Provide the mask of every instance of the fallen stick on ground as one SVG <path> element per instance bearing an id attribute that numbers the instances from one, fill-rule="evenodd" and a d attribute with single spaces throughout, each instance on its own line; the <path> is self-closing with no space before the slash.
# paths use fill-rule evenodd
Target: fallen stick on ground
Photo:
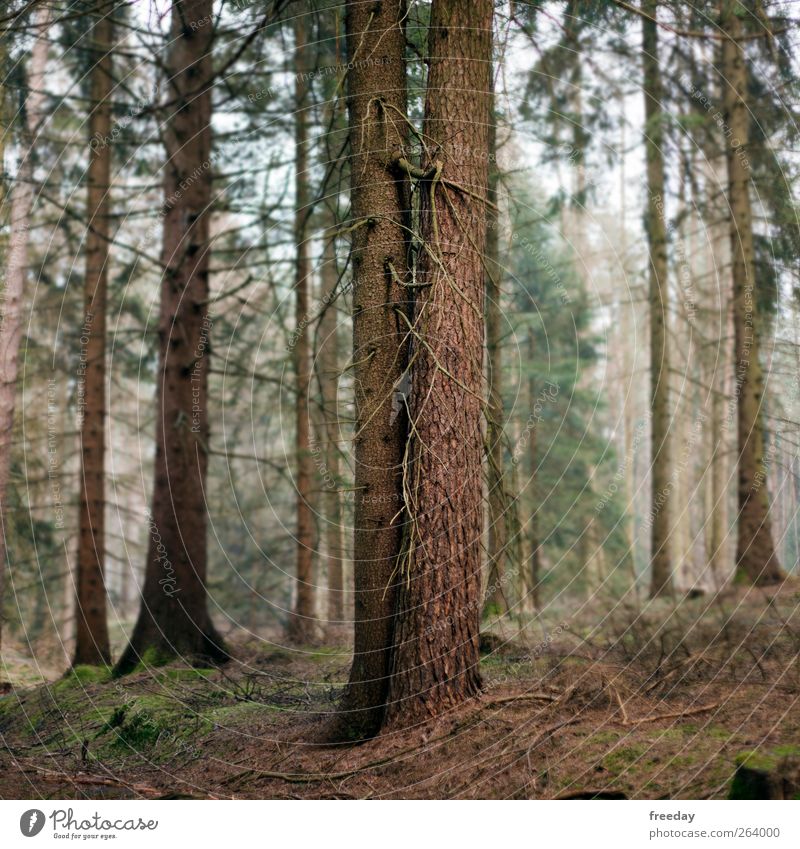
<path id="1" fill-rule="evenodd" d="M 107 786 L 123 788 L 144 795 L 162 795 L 163 791 L 148 785 L 140 784 L 133 784 L 120 779 L 82 774 L 73 775 L 46 770 L 32 765 L 26 765 L 26 769 L 33 770 L 41 780 L 53 783 L 68 783 L 86 786 Z"/>
<path id="2" fill-rule="evenodd" d="M 662 720 L 675 719 L 685 716 L 695 715 L 712 710 L 718 707 L 720 703 L 716 702 L 709 705 L 687 709 L 683 711 L 631 720 L 623 723 L 626 725 L 635 725 Z"/>
<path id="3" fill-rule="evenodd" d="M 552 702 L 557 700 L 557 697 L 546 693 L 533 693 L 531 694 L 523 694 L 496 698 L 484 702 L 484 706 L 490 706 L 503 704 L 525 700 L 542 700 Z"/>

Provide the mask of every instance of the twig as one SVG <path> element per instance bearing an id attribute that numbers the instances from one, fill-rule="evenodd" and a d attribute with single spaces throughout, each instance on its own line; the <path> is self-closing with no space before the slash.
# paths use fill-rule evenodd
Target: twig
<path id="1" fill-rule="evenodd" d="M 148 785 L 140 784 L 132 784 L 121 779 L 117 779 L 83 774 L 71 775 L 43 769 L 33 765 L 26 765 L 26 769 L 31 769 L 44 781 L 89 786 L 104 786 L 121 787 L 145 795 L 161 795 L 163 791 Z"/>
<path id="2" fill-rule="evenodd" d="M 615 686 L 611 685 L 614 692 L 621 711 L 624 726 L 628 724 L 628 715 L 618 689 Z"/>
<path id="3" fill-rule="evenodd" d="M 497 698 L 485 702 L 485 706 L 489 706 L 503 704 L 526 700 L 543 700 L 551 702 L 558 701 L 556 696 L 544 693 L 533 693 L 531 694 L 523 694 Z"/>
<path id="4" fill-rule="evenodd" d="M 713 710 L 719 706 L 719 701 L 709 705 L 689 709 L 675 713 L 663 714 L 624 722 L 627 725 L 635 725 L 663 720 L 682 718 L 680 717 L 695 715 Z"/>

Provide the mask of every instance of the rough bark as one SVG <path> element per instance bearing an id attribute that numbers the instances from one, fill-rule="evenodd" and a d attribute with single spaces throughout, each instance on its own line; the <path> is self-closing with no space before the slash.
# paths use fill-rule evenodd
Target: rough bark
<path id="1" fill-rule="evenodd" d="M 315 587 L 313 569 L 314 535 L 314 515 L 312 500 L 313 459 L 310 452 L 310 428 L 309 399 L 311 368 L 308 327 L 310 320 L 310 303 L 309 292 L 311 277 L 310 248 L 308 237 L 308 222 L 311 200 L 309 176 L 307 112 L 309 91 L 306 73 L 310 67 L 304 10 L 299 8 L 294 18 L 295 54 L 295 205 L 294 235 L 296 248 L 295 281 L 295 331 L 293 352 L 295 373 L 296 466 L 295 471 L 296 506 L 296 585 L 295 602 L 288 624 L 288 639 L 299 644 L 312 643 L 317 635 L 315 608 Z"/>
<path id="2" fill-rule="evenodd" d="M 106 370 L 105 363 L 107 274 L 110 200 L 111 152 L 110 138 L 111 130 L 112 52 L 113 23 L 106 3 L 100 2 L 93 16 L 91 51 L 91 110 L 88 124 L 90 141 L 87 195 L 86 273 L 84 285 L 84 321 L 81 339 L 84 391 L 84 407 L 81 413 L 81 471 L 79 501 L 79 531 L 77 571 L 76 641 L 73 665 L 83 664 L 98 665 L 111 663 L 111 655 L 106 614 L 106 590 L 104 576 L 105 546 L 105 503 L 104 476 L 106 404 L 105 391 Z"/>
<path id="3" fill-rule="evenodd" d="M 655 20 L 658 5 L 656 0 L 647 0 L 643 8 L 650 18 L 643 18 L 643 87 L 645 106 L 645 137 L 647 184 L 646 230 L 649 256 L 649 283 L 651 418 L 651 597 L 671 594 L 673 590 L 670 551 L 671 477 L 670 454 L 669 365 L 667 343 L 668 299 L 667 258 L 667 242 L 664 206 L 664 121 L 661 74 L 658 53 L 658 35 Z"/>
<path id="4" fill-rule="evenodd" d="M 486 294 L 485 303 L 487 364 L 488 368 L 487 429 L 488 529 L 488 579 L 485 606 L 487 614 L 503 614 L 509 609 L 504 586 L 504 566 L 508 541 L 506 529 L 508 503 L 505 496 L 504 455 L 504 420 L 501 341 L 502 335 L 501 284 L 500 279 L 498 217 L 496 209 L 489 207 L 487 213 L 485 256 Z M 490 109 L 489 142 L 489 167 L 488 200 L 496 206 L 498 176 L 496 162 L 496 119 L 492 102 Z"/>
<path id="5" fill-rule="evenodd" d="M 328 210 L 327 217 L 329 225 L 325 237 L 321 278 L 324 312 L 319 324 L 320 348 L 318 362 L 322 407 L 325 468 L 327 473 L 325 486 L 324 513 L 327 566 L 327 615 L 329 629 L 336 629 L 344 624 L 344 576 L 345 544 L 340 487 L 338 386 L 340 338 L 338 315 L 335 302 L 338 280 L 334 234 L 336 227 L 335 214 Z"/>
<path id="6" fill-rule="evenodd" d="M 490 0 L 478 0 L 468 6 L 459 0 L 433 0 L 428 44 L 429 68 L 423 130 L 426 147 L 422 159 L 420 227 L 424 247 L 419 257 L 415 311 L 413 363 L 409 414 L 411 423 L 405 491 L 409 515 L 407 548 L 401 565 L 402 593 L 398 612 L 396 649 L 387 718 L 391 723 L 408 724 L 435 716 L 479 693 L 479 621 L 481 604 L 482 466 L 483 451 L 482 406 L 485 276 L 482 256 L 485 243 L 488 133 L 491 83 L 492 7 Z"/>
<path id="7" fill-rule="evenodd" d="M 212 190 L 211 165 L 211 49 L 213 30 L 211 0 L 182 0 L 173 4 L 168 67 L 171 105 L 164 132 L 167 160 L 164 171 L 163 268 L 159 322 L 159 358 L 157 380 L 157 423 L 155 469 L 152 512 L 147 521 L 149 543 L 142 603 L 130 642 L 116 668 L 120 674 L 130 670 L 143 656 L 182 656 L 203 662 L 225 660 L 227 653 L 208 613 L 206 585 L 207 552 L 205 488 L 209 438 L 207 387 L 212 319 L 209 310 L 209 225 Z"/>
<path id="8" fill-rule="evenodd" d="M 747 67 L 742 41 L 742 27 L 737 0 L 724 0 L 722 26 L 725 36 L 722 45 L 721 79 L 725 125 L 728 129 L 725 135 L 733 280 L 733 303 L 736 376 L 738 460 L 738 522 L 736 568 L 736 580 L 763 585 L 780 582 L 784 577 L 773 542 L 766 481 L 767 471 L 764 455 L 764 435 L 762 411 L 764 385 L 760 354 L 758 300 L 755 289 L 754 243 L 750 197 L 750 167 L 748 159 L 749 129 L 749 114 L 747 102 Z"/>
<path id="9" fill-rule="evenodd" d="M 375 7 L 353 0 L 347 6 L 347 49 L 350 63 L 348 100 L 351 140 L 352 267 L 353 271 L 353 352 L 355 395 L 355 489 L 353 559 L 354 585 L 354 655 L 348 686 L 341 705 L 338 723 L 342 734 L 356 739 L 373 734 L 381 727 L 387 698 L 396 604 L 396 571 L 403 526 L 402 460 L 404 455 L 407 419 L 403 376 L 407 359 L 406 290 L 402 284 L 408 281 L 408 184 L 405 175 L 393 166 L 393 156 L 405 149 L 407 135 L 403 117 L 406 111 L 405 38 L 406 0 L 388 0 Z"/>
<path id="10" fill-rule="evenodd" d="M 37 34 L 32 50 L 28 75 L 28 90 L 25 106 L 26 123 L 20 130 L 20 160 L 16 179 L 11 190 L 8 251 L 5 260 L 5 281 L 0 314 L 0 645 L 2 645 L 3 608 L 6 566 L 8 559 L 6 534 L 8 520 L 6 498 L 10 472 L 20 347 L 22 335 L 22 305 L 28 261 L 29 230 L 35 195 L 33 180 L 33 161 L 36 138 L 44 118 L 44 93 L 46 89 L 45 74 L 48 50 L 48 28 L 51 15 L 49 10 L 43 7 L 36 11 L 32 28 Z"/>

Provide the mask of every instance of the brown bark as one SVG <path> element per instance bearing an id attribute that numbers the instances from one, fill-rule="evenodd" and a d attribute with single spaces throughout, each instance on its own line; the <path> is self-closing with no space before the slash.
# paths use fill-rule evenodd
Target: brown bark
<path id="1" fill-rule="evenodd" d="M 784 577 L 773 542 L 767 489 L 762 410 L 764 387 L 760 353 L 758 302 L 755 286 L 754 247 L 750 195 L 750 167 L 748 159 L 749 129 L 749 113 L 747 103 L 747 67 L 742 41 L 742 25 L 736 0 L 725 0 L 723 5 L 722 28 L 726 36 L 722 43 L 721 79 L 725 125 L 728 129 L 725 135 L 733 277 L 733 303 L 736 374 L 738 459 L 738 522 L 736 568 L 736 580 L 763 585 L 781 581 Z"/>
<path id="2" fill-rule="evenodd" d="M 172 6 L 170 53 L 167 61 L 170 81 L 170 112 L 165 129 L 167 160 L 164 171 L 163 272 L 160 309 L 156 452 L 152 514 L 148 521 L 149 546 L 141 610 L 129 644 L 117 666 L 118 673 L 128 672 L 147 651 L 160 656 L 182 656 L 203 661 L 222 661 L 228 656 L 207 610 L 206 574 L 207 555 L 205 487 L 208 457 L 207 381 L 212 317 L 209 313 L 209 224 L 212 193 L 211 162 L 211 95 L 213 26 L 191 23 L 212 21 L 212 0 L 180 0 Z"/>
<path id="3" fill-rule="evenodd" d="M 504 420 L 501 340 L 502 336 L 498 219 L 496 208 L 489 207 L 487 213 L 485 256 L 486 296 L 485 300 L 487 361 L 488 371 L 487 425 L 488 531 L 488 578 L 485 608 L 488 615 L 503 614 L 509 609 L 504 586 L 504 566 L 508 542 L 504 466 Z M 496 125 L 492 98 L 490 110 L 488 199 L 493 204 L 497 204 Z"/>
<path id="4" fill-rule="evenodd" d="M 650 596 L 655 597 L 673 593 L 670 551 L 671 480 L 669 388 L 669 363 L 667 343 L 668 302 L 667 245 L 664 206 L 664 121 L 661 75 L 658 53 L 658 35 L 655 21 L 658 5 L 656 0 L 647 0 L 643 8 L 652 18 L 643 18 L 643 65 L 645 112 L 645 140 L 648 193 L 646 219 L 649 261 L 650 368 L 651 390 L 651 579 Z"/>
<path id="5" fill-rule="evenodd" d="M 104 490 L 105 427 L 106 405 L 105 392 L 106 300 L 110 199 L 111 147 L 108 141 L 111 133 L 112 48 L 113 24 L 107 5 L 101 1 L 96 9 L 92 27 L 91 64 L 91 110 L 89 118 L 89 135 L 90 141 L 87 198 L 86 273 L 84 288 L 84 324 L 81 339 L 82 359 L 84 363 L 84 406 L 81 425 L 81 445 L 82 467 L 79 498 L 79 534 L 77 566 L 76 643 L 73 664 L 101 665 L 112 662 L 106 616 Z"/>
<path id="6" fill-rule="evenodd" d="M 5 265 L 5 284 L 0 305 L 0 616 L 0 646 L 2 642 L 2 621 L 6 566 L 8 559 L 6 533 L 9 520 L 6 498 L 10 472 L 20 347 L 22 335 L 22 302 L 28 263 L 28 248 L 30 221 L 34 205 L 33 160 L 36 138 L 44 118 L 44 93 L 46 89 L 45 74 L 48 50 L 50 11 L 43 7 L 34 12 L 33 30 L 37 32 L 31 55 L 28 77 L 28 93 L 25 106 L 27 122 L 20 130 L 20 144 L 21 156 L 17 176 L 11 191 L 9 218 L 9 239 Z"/>
<path id="7" fill-rule="evenodd" d="M 488 134 L 491 83 L 492 7 L 490 0 L 477 0 L 468 6 L 459 0 L 433 0 L 429 38 L 429 70 L 423 130 L 426 148 L 422 161 L 420 228 L 424 248 L 419 257 L 414 325 L 414 344 L 410 412 L 411 427 L 405 488 L 409 513 L 407 549 L 401 566 L 402 594 L 398 613 L 396 647 L 388 710 L 389 722 L 407 724 L 435 716 L 479 693 L 479 622 L 481 602 L 482 468 L 482 406 L 485 276 L 482 256 L 485 243 Z"/>
<path id="8" fill-rule="evenodd" d="M 294 19 L 295 59 L 295 212 L 294 236 L 296 247 L 295 288 L 295 334 L 293 351 L 296 383 L 295 419 L 296 423 L 296 465 L 295 478 L 296 500 L 296 587 L 295 604 L 289 619 L 287 636 L 293 643 L 312 643 L 316 636 L 315 593 L 313 566 L 314 538 L 314 514 L 312 503 L 313 460 L 310 453 L 310 429 L 309 398 L 311 371 L 308 328 L 310 303 L 309 292 L 311 276 L 310 249 L 308 237 L 308 222 L 311 200 L 309 176 L 307 113 L 309 92 L 306 74 L 310 66 L 304 9 L 297 8 Z"/>
<path id="9" fill-rule="evenodd" d="M 331 210 L 328 214 L 329 226 L 325 237 L 321 278 L 324 310 L 319 327 L 321 345 L 318 359 L 320 389 L 322 404 L 324 450 L 326 477 L 324 506 L 325 537 L 326 541 L 328 597 L 327 614 L 329 628 L 334 629 L 344 624 L 344 575 L 345 545 L 340 486 L 338 389 L 340 336 L 339 324 L 335 301 L 338 280 L 334 234 L 336 227 L 335 215 Z"/>
<path id="10" fill-rule="evenodd" d="M 350 163 L 352 193 L 353 349 L 356 418 L 354 443 L 355 459 L 355 489 L 353 559 L 354 582 L 354 654 L 350 677 L 339 715 L 340 733 L 355 739 L 378 732 L 387 700 L 396 598 L 396 566 L 401 544 L 403 520 L 402 468 L 407 422 L 402 380 L 407 354 L 405 315 L 407 291 L 400 283 L 408 281 L 408 189 L 406 176 L 393 167 L 393 155 L 404 149 L 407 136 L 403 118 L 406 112 L 405 39 L 406 0 L 389 0 L 375 7 L 353 0 L 347 6 L 347 50 L 350 63 L 348 100 L 352 151 Z"/>

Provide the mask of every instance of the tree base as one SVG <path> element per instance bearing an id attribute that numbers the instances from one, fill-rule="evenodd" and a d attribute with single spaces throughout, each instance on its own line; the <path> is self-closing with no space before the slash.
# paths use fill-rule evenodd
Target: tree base
<path id="1" fill-rule="evenodd" d="M 196 645 L 189 646 L 184 644 L 177 646 L 163 639 L 136 639 L 136 632 L 113 669 L 113 676 L 120 677 L 133 671 L 140 665 L 145 667 L 162 666 L 174 660 L 180 660 L 196 667 L 221 665 L 229 661 L 231 657 L 216 630 L 212 628 L 209 633 L 200 635 Z"/>

